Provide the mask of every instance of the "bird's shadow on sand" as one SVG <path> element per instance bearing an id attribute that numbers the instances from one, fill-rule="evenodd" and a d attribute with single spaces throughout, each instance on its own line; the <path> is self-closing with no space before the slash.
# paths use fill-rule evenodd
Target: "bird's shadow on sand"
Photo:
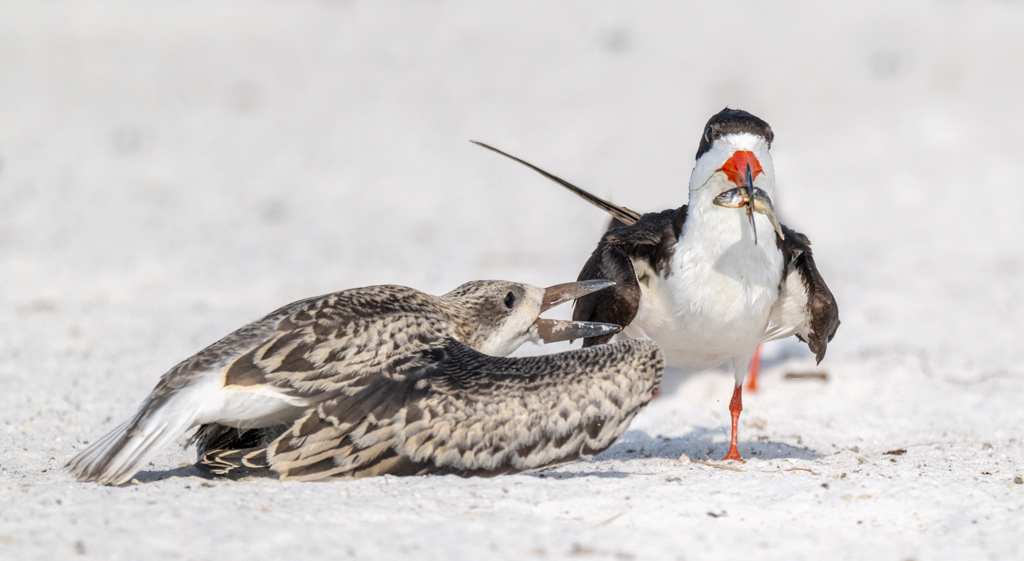
<path id="1" fill-rule="evenodd" d="M 153 483 L 165 480 L 177 478 L 200 478 L 206 480 L 216 479 L 213 475 L 201 469 L 194 465 L 188 465 L 164 471 L 140 471 L 132 478 L 136 481 L 141 484 Z"/>
<path id="2" fill-rule="evenodd" d="M 683 454 L 692 459 L 711 461 L 720 460 L 728 450 L 728 442 L 718 442 L 711 440 L 722 435 L 722 428 L 697 427 L 681 437 L 653 437 L 643 431 L 637 430 L 629 431 L 615 444 L 594 458 L 592 462 L 622 461 L 654 458 L 677 460 Z M 770 440 L 740 442 L 738 447 L 743 458 L 765 460 L 784 459 L 816 460 L 824 455 L 808 448 Z M 215 475 L 194 465 L 188 465 L 165 471 L 141 471 L 134 477 L 141 485 L 176 478 L 199 478 L 205 480 L 236 480 L 246 477 L 276 477 L 270 470 L 250 470 L 224 475 Z M 625 478 L 631 476 L 631 472 L 616 470 L 559 471 L 555 467 L 553 471 L 543 471 L 532 475 L 539 478 L 566 479 L 585 477 L 614 478 Z"/>
<path id="3" fill-rule="evenodd" d="M 630 431 L 618 442 L 595 458 L 599 461 L 615 459 L 650 458 L 678 459 L 683 454 L 692 459 L 710 460 L 719 461 L 728 451 L 729 445 L 727 441 L 713 441 L 724 434 L 721 427 L 697 427 L 679 438 L 653 437 L 643 431 L 637 430 Z M 746 458 L 763 460 L 788 459 L 816 460 L 824 455 L 809 448 L 766 439 L 767 440 L 743 441 L 738 444 L 740 455 Z"/>
<path id="4" fill-rule="evenodd" d="M 193 464 L 165 471 L 140 471 L 132 478 L 142 484 L 147 484 L 175 478 L 198 478 L 211 481 L 236 481 L 243 478 L 254 477 L 272 477 L 276 478 L 276 474 L 265 469 L 255 470 L 240 470 L 224 475 L 214 474 Z"/>
<path id="5" fill-rule="evenodd" d="M 713 437 L 722 437 L 722 428 L 697 427 L 685 435 L 673 438 L 653 437 L 643 431 L 637 430 L 630 431 L 611 447 L 594 458 L 593 462 L 623 461 L 654 458 L 672 460 L 677 460 L 684 454 L 691 459 L 707 461 L 720 461 L 728 451 L 729 443 L 713 441 Z M 764 460 L 787 459 L 817 460 L 825 455 L 811 449 L 768 439 L 764 440 L 739 442 L 740 455 L 749 460 Z M 621 478 L 628 477 L 630 473 L 617 470 L 600 471 L 590 470 L 586 471 L 567 471 L 545 472 L 537 476 L 555 479 L 565 479 L 582 477 Z"/>

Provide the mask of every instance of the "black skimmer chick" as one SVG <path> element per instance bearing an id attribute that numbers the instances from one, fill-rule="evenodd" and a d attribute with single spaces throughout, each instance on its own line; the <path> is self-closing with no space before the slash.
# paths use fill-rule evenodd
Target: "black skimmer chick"
<path id="1" fill-rule="evenodd" d="M 645 378 L 660 379 L 660 352 L 653 346 L 624 347 L 605 353 L 581 352 L 530 359 L 497 359 L 528 341 L 549 342 L 611 334 L 619 330 L 616 325 L 540 319 L 540 313 L 553 306 L 614 285 L 613 281 L 597 280 L 558 285 L 547 289 L 501 281 L 472 281 L 439 298 L 400 286 L 365 287 L 298 301 L 236 331 L 167 371 L 135 415 L 75 457 L 66 466 L 79 480 L 115 485 L 126 483 L 157 452 L 193 426 L 205 428 L 201 450 L 212 465 L 231 457 L 253 462 L 254 454 L 238 452 L 239 440 L 252 429 L 284 427 L 282 440 L 273 442 L 269 465 L 288 478 L 296 469 L 306 479 L 346 474 L 345 470 L 327 470 L 323 460 L 336 457 L 357 472 L 387 473 L 405 452 L 385 453 L 380 444 L 403 423 L 402 434 L 412 456 L 403 466 L 433 463 L 439 469 L 486 472 L 483 456 L 507 458 L 501 469 L 538 467 L 609 445 L 643 402 Z M 327 442 L 338 436 L 338 446 L 359 447 L 375 438 L 374 447 L 349 458 L 340 448 L 332 454 Z M 577 388 L 583 373 L 602 381 L 604 390 L 586 393 Z M 223 442 L 226 431 L 216 427 L 231 427 L 236 436 L 232 449 L 220 454 L 210 446 Z M 527 392 L 534 387 L 568 393 L 545 403 Z M 533 419 L 505 418 L 507 412 L 533 411 Z M 615 382 L 637 384 L 639 389 L 610 387 Z M 359 432 L 347 434 L 334 419 Z M 504 433 L 491 433 L 491 428 L 506 424 Z M 478 399 L 476 392 L 489 392 L 488 400 Z M 558 417 L 540 423 L 544 413 Z M 502 440 L 515 433 L 520 440 Z M 501 456 L 501 446 L 511 447 Z"/>
<path id="2" fill-rule="evenodd" d="M 611 322 L 622 326 L 625 337 L 649 337 L 661 346 L 669 366 L 702 371 L 728 362 L 736 382 L 730 405 L 732 427 L 730 447 L 725 459 L 742 461 L 737 448 L 737 425 L 742 406 L 742 384 L 747 366 L 761 343 L 794 335 L 807 344 L 820 363 L 840 323 L 837 304 L 816 267 L 807 237 L 778 223 L 772 203 L 775 191 L 775 173 L 769 149 L 774 136 L 768 123 L 747 112 L 727 108 L 712 117 L 704 128 L 689 183 L 688 205 L 646 215 L 601 199 L 524 161 L 486 145 L 481 145 L 530 167 L 611 214 L 622 226 L 607 231 L 582 269 L 578 279 L 611 279 L 617 283 L 613 290 L 578 299 L 573 317 L 577 320 Z M 585 346 L 607 342 L 613 336 L 608 334 L 585 339 Z"/>

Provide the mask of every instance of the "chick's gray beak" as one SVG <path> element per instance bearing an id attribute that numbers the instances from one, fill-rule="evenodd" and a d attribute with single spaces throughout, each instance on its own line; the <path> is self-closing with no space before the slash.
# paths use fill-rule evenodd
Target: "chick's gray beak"
<path id="1" fill-rule="evenodd" d="M 592 322 L 582 322 L 558 320 L 539 318 L 535 322 L 539 339 L 545 344 L 555 342 L 613 334 L 621 330 L 621 327 L 615 324 Z"/>
<path id="2" fill-rule="evenodd" d="M 547 343 L 612 334 L 621 330 L 620 326 L 607 323 L 567 321 L 542 318 L 535 320 L 538 336 L 543 343 Z M 540 310 L 543 312 L 555 306 L 610 287 L 615 285 L 614 281 L 601 279 L 574 282 L 555 285 L 547 288 L 544 293 Z"/>
<path id="3" fill-rule="evenodd" d="M 544 293 L 541 308 L 541 313 L 560 304 L 579 298 L 586 295 L 615 285 L 615 281 L 600 279 L 595 280 L 590 280 L 559 284 L 547 288 Z"/>

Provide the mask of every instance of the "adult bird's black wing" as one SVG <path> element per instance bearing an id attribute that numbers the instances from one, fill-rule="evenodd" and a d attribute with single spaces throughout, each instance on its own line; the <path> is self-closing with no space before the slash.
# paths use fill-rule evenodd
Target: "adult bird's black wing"
<path id="1" fill-rule="evenodd" d="M 808 237 L 783 225 L 785 239 L 777 238 L 777 242 L 782 250 L 786 264 L 786 275 L 780 287 L 780 295 L 771 311 L 765 340 L 772 340 L 794 335 L 807 344 L 819 363 L 825 355 L 828 343 L 832 340 L 840 323 L 838 306 L 835 299 L 816 266 Z"/>
<path id="2" fill-rule="evenodd" d="M 687 207 L 655 213 L 642 214 L 600 198 L 530 163 L 481 142 L 471 141 L 526 166 L 564 187 L 612 216 L 610 227 L 581 271 L 577 280 L 607 279 L 616 281 L 616 286 L 597 295 L 588 295 L 576 301 L 573 317 L 575 321 L 600 321 L 612 323 L 625 327 L 631 323 L 637 313 L 641 296 L 640 283 L 646 279 L 645 274 L 657 274 L 663 272 L 686 219 Z M 584 339 L 584 347 L 606 343 L 612 338 L 612 334 Z M 645 270 L 638 271 L 634 265 L 638 265 Z"/>
<path id="3" fill-rule="evenodd" d="M 473 143 L 511 159 L 537 172 L 551 180 L 612 215 L 615 219 L 624 224 L 631 224 L 636 222 L 642 214 L 632 210 L 612 203 L 594 195 L 530 163 L 479 141 L 471 141 Z"/>
<path id="4" fill-rule="evenodd" d="M 633 321 L 639 307 L 641 292 L 641 284 L 647 282 L 651 275 L 664 275 L 670 262 L 673 249 L 678 240 L 687 216 L 687 205 L 680 208 L 642 215 L 636 223 L 611 229 L 605 233 L 592 254 L 581 270 L 578 280 L 607 279 L 615 281 L 617 285 L 598 296 L 588 295 L 577 300 L 573 315 L 575 321 L 605 321 L 625 327 Z M 606 343 L 611 339 L 611 335 L 584 339 L 584 347 Z"/>

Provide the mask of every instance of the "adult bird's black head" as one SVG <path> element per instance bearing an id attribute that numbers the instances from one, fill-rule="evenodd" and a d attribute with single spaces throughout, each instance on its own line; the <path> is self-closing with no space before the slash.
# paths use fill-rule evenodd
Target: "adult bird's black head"
<path id="1" fill-rule="evenodd" d="M 753 243 L 757 243 L 757 224 L 753 213 L 763 213 L 777 232 L 777 220 L 771 200 L 774 195 L 775 184 L 774 167 L 769 151 L 774 136 L 769 125 L 759 118 L 745 111 L 726 108 L 711 118 L 705 127 L 698 150 L 695 166 L 690 181 L 690 208 L 702 214 L 713 212 L 712 205 L 727 208 L 737 208 L 746 207 L 747 218 L 751 228 Z"/>

